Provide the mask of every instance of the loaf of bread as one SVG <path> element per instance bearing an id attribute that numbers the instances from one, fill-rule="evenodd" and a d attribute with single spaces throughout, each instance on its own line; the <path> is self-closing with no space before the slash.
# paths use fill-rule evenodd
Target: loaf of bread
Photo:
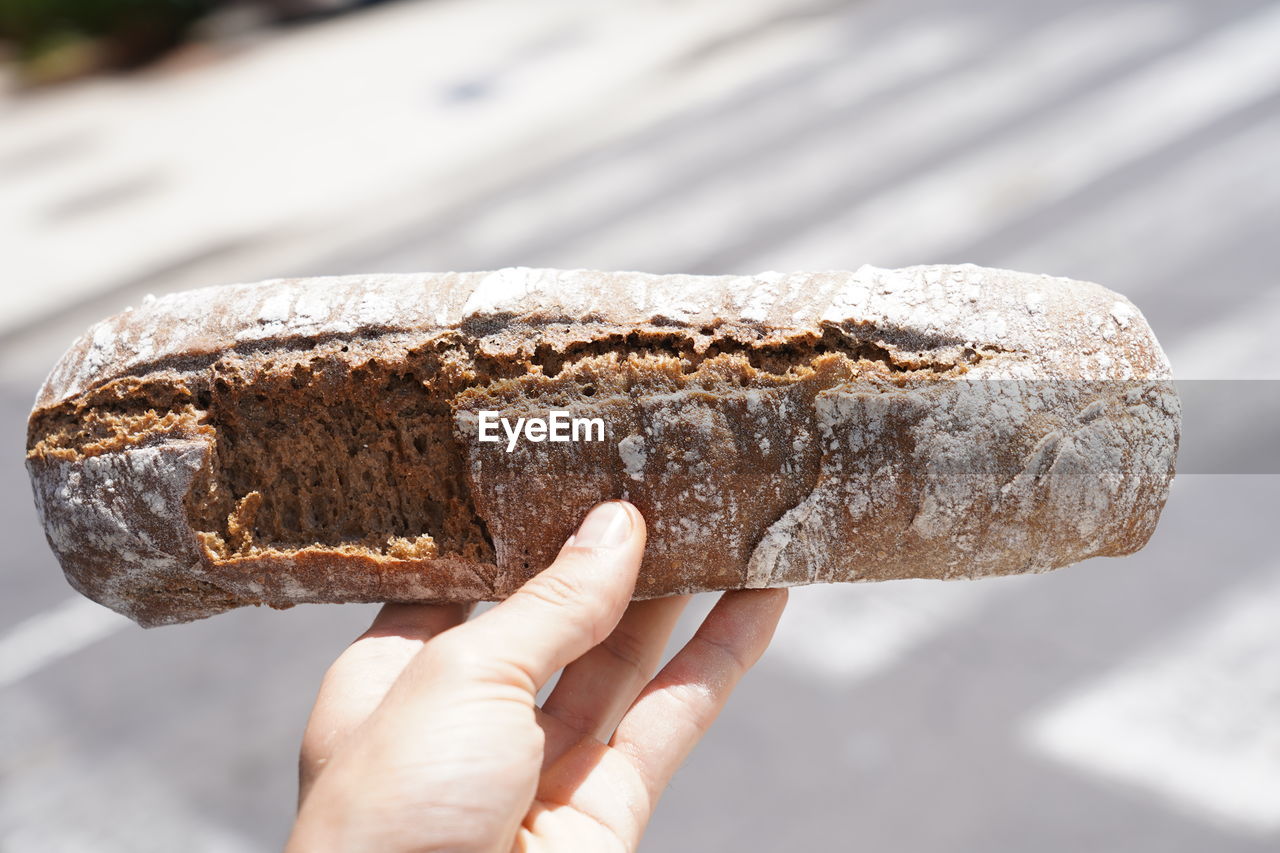
<path id="1" fill-rule="evenodd" d="M 283 608 L 299 602 L 487 600 L 506 596 L 549 562 L 587 508 L 606 498 L 627 498 L 645 514 L 651 536 L 635 595 L 895 578 L 966 578 L 1047 569 L 1142 548 L 1156 526 L 1174 471 L 1180 416 L 1166 360 L 1144 318 L 1128 300 L 1095 284 L 967 266 L 711 277 L 533 269 L 284 280 L 201 290 L 153 299 L 93 326 L 62 358 L 40 392 L 29 422 L 27 464 L 47 538 L 74 588 L 146 626 L 186 621 L 251 603 Z"/>

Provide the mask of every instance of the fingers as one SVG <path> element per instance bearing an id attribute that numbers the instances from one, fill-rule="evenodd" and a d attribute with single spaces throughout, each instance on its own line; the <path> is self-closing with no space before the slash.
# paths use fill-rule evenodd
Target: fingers
<path id="1" fill-rule="evenodd" d="M 562 721 L 578 737 L 588 736 L 606 740 L 632 702 L 652 676 L 660 661 L 671 633 L 688 600 L 688 595 L 634 602 L 629 606 L 616 627 L 603 642 L 566 667 L 554 689 L 541 707 L 544 712 Z M 549 764 L 557 759 L 566 744 L 554 744 L 548 739 L 545 762 Z"/>
<path id="2" fill-rule="evenodd" d="M 541 843 L 536 849 L 557 850 L 636 850 L 650 816 L 649 796 L 627 755 L 592 739 L 581 743 L 541 775 L 536 796 L 522 827 Z"/>
<path id="3" fill-rule="evenodd" d="M 304 734 L 300 762 L 300 800 L 304 798 L 315 778 L 330 758 L 335 747 L 349 736 L 376 708 L 407 664 L 430 638 L 464 621 L 471 605 L 422 605 L 388 604 L 381 609 L 370 628 L 348 647 L 326 672 Z"/>
<path id="4" fill-rule="evenodd" d="M 554 563 L 493 609 L 450 633 L 450 646 L 472 666 L 472 677 L 500 679 L 535 693 L 554 673 L 605 639 L 618 623 L 632 595 L 645 541 L 645 524 L 639 512 L 629 503 L 611 500 L 594 508 L 562 549 Z"/>
<path id="5" fill-rule="evenodd" d="M 742 675 L 763 655 L 780 617 L 788 594 L 784 589 L 734 591 L 724 594 L 692 638 L 645 689 L 624 716 L 609 745 L 629 758 L 648 792 L 648 806 L 651 810 L 672 776 L 715 719 Z"/>

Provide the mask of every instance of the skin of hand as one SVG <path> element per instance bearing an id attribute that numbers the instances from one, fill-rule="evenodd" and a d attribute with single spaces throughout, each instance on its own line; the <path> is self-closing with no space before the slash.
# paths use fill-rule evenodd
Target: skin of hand
<path id="1" fill-rule="evenodd" d="M 646 538 L 643 517 L 630 503 L 612 501 L 595 506 L 549 567 L 504 601 L 469 622 L 464 606 L 386 605 L 367 632 L 343 653 L 326 674 L 304 736 L 300 770 L 300 807 L 287 853 L 322 851 L 634 851 L 665 786 L 725 704 L 730 691 L 766 649 L 786 602 L 785 589 L 725 592 L 690 641 L 654 676 L 687 596 L 630 602 Z M 541 707 L 536 704 L 537 691 L 562 669 L 561 677 Z"/>

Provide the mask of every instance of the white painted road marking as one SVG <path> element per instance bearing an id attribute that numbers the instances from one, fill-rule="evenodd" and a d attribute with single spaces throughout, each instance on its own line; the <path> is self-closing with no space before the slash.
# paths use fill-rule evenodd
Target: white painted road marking
<path id="1" fill-rule="evenodd" d="M 1280 293 L 1273 292 L 1252 300 L 1220 322 L 1197 329 L 1192 335 L 1179 341 L 1168 353 L 1176 378 L 1184 380 L 1195 379 L 1280 380 L 1280 366 L 1274 357 L 1274 342 L 1280 338 Z"/>
<path id="2" fill-rule="evenodd" d="M 1023 577 L 1006 577 L 969 581 L 907 580 L 873 583 L 791 588 L 786 613 L 769 648 L 769 660 L 784 658 L 788 669 L 808 673 L 824 682 L 847 684 L 869 678 L 888 669 L 931 638 L 947 630 L 1000 595 L 1021 584 Z"/>
<path id="3" fill-rule="evenodd" d="M 811 268 L 838 247 L 844 263 L 851 257 L 885 266 L 922 262 L 923 257 L 948 257 L 1037 207 L 1068 197 L 1071 193 L 1240 108 L 1255 103 L 1280 87 L 1280 6 L 1273 6 L 1220 30 L 1162 60 L 1150 64 L 999 143 L 988 146 L 859 204 L 846 216 L 840 216 L 783 247 L 765 252 L 750 267 Z"/>
<path id="4" fill-rule="evenodd" d="M 1108 283 L 1141 306 L 1149 299 L 1160 299 L 1171 280 L 1243 233 L 1249 233 L 1261 222 L 1273 221 L 1280 208 L 1280 181 L 1259 180 L 1259 159 L 1274 150 L 1280 137 L 1280 115 L 1276 115 L 1168 163 L 1161 171 L 1113 198 L 1090 205 L 1090 216 L 1075 216 L 1056 224 L 1002 256 L 1001 263 L 1011 269 L 1036 269 Z M 1134 251 L 1138 246 L 1159 246 L 1161 251 Z M 1190 378 L 1176 370 L 1178 378 Z M 1264 294 L 1250 294 L 1251 300 Z"/>
<path id="5" fill-rule="evenodd" d="M 1280 835 L 1280 573 L 1236 591 L 1189 631 L 1156 643 L 1153 649 L 1034 718 L 1026 735 L 1035 749 L 1079 768 L 1140 786 L 1185 809 L 1232 829 Z"/>
<path id="6" fill-rule="evenodd" d="M 715 238 L 701 233 L 714 226 L 722 235 L 735 233 L 724 214 L 740 215 L 743 197 L 774 198 L 781 183 L 789 193 L 804 196 L 796 180 L 811 174 L 815 164 L 824 169 L 831 157 L 814 151 L 815 140 L 792 140 L 793 127 L 838 106 L 881 94 L 897 86 L 908 85 L 979 53 L 984 43 L 979 32 L 965 21 L 940 21 L 894 33 L 853 50 L 831 37 L 840 31 L 821 18 L 804 37 L 810 43 L 801 55 L 828 56 L 848 51 L 851 59 L 817 75 L 801 90 L 783 97 L 768 93 L 708 122 L 696 120 L 649 146 L 595 163 L 589 161 L 559 183 L 484 212 L 468 223 L 468 238 L 476 242 L 476 254 L 498 251 L 559 227 L 597 220 L 607 223 L 619 208 L 653 193 L 654 188 L 680 183 L 681 191 L 611 226 L 593 228 L 584 236 L 553 246 L 549 254 L 536 256 L 535 263 L 617 267 L 639 263 L 658 246 L 667 268 L 680 269 L 684 252 L 701 252 Z M 722 176 L 702 181 L 748 138 L 755 144 L 767 139 L 782 140 L 785 161 L 762 170 L 737 168 Z M 714 107 L 706 104 L 664 97 L 668 121 Z M 823 149 L 837 148 L 840 161 L 848 160 L 848 137 L 840 134 Z M 673 217 L 697 222 L 696 235 L 672 226 Z M 751 44 L 734 61 L 758 63 Z M 687 241 L 676 255 L 672 239 Z"/>
<path id="7" fill-rule="evenodd" d="M 1173 41 L 1186 27 L 1177 12 L 1151 6 L 1092 9 L 1050 22 L 997 50 L 970 24 L 958 21 L 951 39 L 933 37 L 922 60 L 913 60 L 894 44 L 872 47 L 848 65 L 865 72 L 818 83 L 822 98 L 810 112 L 832 111 L 832 123 L 811 134 L 788 140 L 778 155 L 749 169 L 738 168 L 687 187 L 638 216 L 628 217 L 612 228 L 593 231 L 583 243 L 557 247 L 556 256 L 567 256 L 586 266 L 631 266 L 659 245 L 665 268 L 680 269 L 702 261 L 709 246 L 732 245 L 746 234 L 759 233 L 830 195 L 833 180 L 845 185 L 880 177 L 886 163 L 907 163 L 942 151 L 962 138 L 1013 118 L 1100 71 L 1132 58 L 1134 53 Z M 839 268 L 851 263 L 846 250 L 830 265 L 831 248 L 851 246 L 842 229 L 817 228 L 822 245 L 816 253 L 804 239 L 805 249 L 778 261 L 770 251 L 737 264 L 738 270 Z M 838 110 L 920 75 L 985 51 L 990 54 L 975 66 L 945 73 L 901 95 L 883 109 Z M 890 218 L 889 230 L 928 234 L 910 218 Z M 876 261 L 876 255 L 862 250 L 857 262 Z M 878 244 L 868 240 L 857 247 L 872 250 Z M 867 209 L 868 215 L 881 222 L 877 210 Z M 896 186 L 885 195 L 894 198 L 901 192 Z"/>
<path id="8" fill-rule="evenodd" d="M 410 192 L 428 210 L 457 175 L 466 176 L 466 190 L 548 135 L 574 136 L 578 125 L 669 65 L 801 4 L 779 0 L 742 0 L 731 5 L 705 0 L 656 9 L 649 3 L 604 4 L 573 0 L 529 4 L 509 0 L 387 5 L 331 26 L 302 28 L 266 41 L 229 63 L 213 63 L 178 74 L 141 75 L 127 81 L 108 78 L 42 98 L 23 99 L 21 119 L 9 122 L 0 136 L 0 161 L 61 142 L 73 149 L 52 168 L 0 174 L 0 272 L 25 286 L 0 290 L 0 331 L 9 332 L 99 291 L 208 254 L 225 254 L 287 235 L 339 227 L 362 209 L 381 219 L 380 207 Z M 93 194 L 116 200 L 109 206 L 92 204 Z M 0 109 L 8 120 L 10 107 L 0 91 Z M 456 96 L 471 88 L 481 97 Z"/>
<path id="9" fill-rule="evenodd" d="M 0 636 L 0 689 L 4 689 L 48 665 L 132 624 L 127 618 L 78 595 L 58 606 L 21 622 Z"/>

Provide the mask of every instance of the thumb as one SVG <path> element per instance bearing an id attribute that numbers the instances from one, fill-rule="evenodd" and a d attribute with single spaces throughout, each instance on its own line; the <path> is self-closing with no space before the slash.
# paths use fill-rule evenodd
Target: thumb
<path id="1" fill-rule="evenodd" d="M 604 640 L 617 624 L 632 597 L 646 537 L 644 518 L 632 504 L 622 501 L 608 501 L 593 508 L 561 550 L 555 561 L 504 601 L 472 621 L 451 631 L 458 646 L 466 645 L 496 662 L 508 664 L 524 679 L 531 692 L 536 692 L 555 672 Z"/>

